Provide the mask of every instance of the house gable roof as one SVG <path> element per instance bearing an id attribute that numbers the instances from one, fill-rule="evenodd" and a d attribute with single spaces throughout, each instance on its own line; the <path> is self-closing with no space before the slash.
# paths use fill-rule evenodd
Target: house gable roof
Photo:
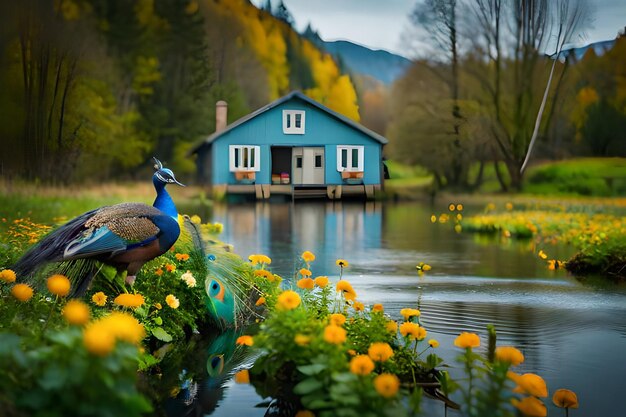
<path id="1" fill-rule="evenodd" d="M 190 155 L 197 152 L 199 148 L 207 144 L 210 144 L 226 133 L 254 118 L 294 98 L 299 99 L 327 113 L 331 116 L 368 136 L 384 145 L 388 143 L 387 139 L 375 132 L 348 118 L 332 110 L 318 102 L 310 98 L 299 91 L 292 91 L 292 92 L 266 105 L 228 125 L 225 129 L 214 133 L 202 140 L 192 146 L 188 153 Z"/>

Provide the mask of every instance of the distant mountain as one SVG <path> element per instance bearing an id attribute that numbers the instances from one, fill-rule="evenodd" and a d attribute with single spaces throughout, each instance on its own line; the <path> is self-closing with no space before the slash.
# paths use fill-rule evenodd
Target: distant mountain
<path id="1" fill-rule="evenodd" d="M 387 85 L 393 83 L 398 77 L 402 76 L 411 63 L 410 59 L 382 50 L 375 50 L 347 41 L 325 41 L 320 38 L 317 32 L 313 30 L 308 26 L 302 35 L 332 55 L 335 56 L 341 65 L 350 72 L 361 75 L 366 75 L 376 79 Z"/>

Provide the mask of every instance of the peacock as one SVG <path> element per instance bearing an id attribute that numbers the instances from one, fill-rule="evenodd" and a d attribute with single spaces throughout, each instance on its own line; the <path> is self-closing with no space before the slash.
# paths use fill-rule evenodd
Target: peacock
<path id="1" fill-rule="evenodd" d="M 103 263 L 114 267 L 120 272 L 127 271 L 126 282 L 132 285 L 138 272 L 145 263 L 169 250 L 177 240 L 180 234 L 177 209 L 171 197 L 165 189 L 166 184 L 184 185 L 177 181 L 172 171 L 164 167 L 157 158 L 153 158 L 155 172 L 152 179 L 157 195 L 152 206 L 139 203 L 123 203 L 99 208 L 80 215 L 47 235 L 19 259 L 12 268 L 18 275 L 28 281 L 34 281 L 38 272 L 48 264 L 62 262 L 56 269 L 67 274 L 73 281 L 72 296 L 80 296 L 84 294 Z"/>

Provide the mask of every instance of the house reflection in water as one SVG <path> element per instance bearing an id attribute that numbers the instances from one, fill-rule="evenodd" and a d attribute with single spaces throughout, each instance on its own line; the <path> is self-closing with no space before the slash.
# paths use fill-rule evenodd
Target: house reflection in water
<path id="1" fill-rule="evenodd" d="M 272 270 L 286 278 L 302 266 L 298 261 L 301 253 L 305 250 L 311 250 L 317 257 L 312 266 L 314 276 L 321 275 L 336 275 L 338 271 L 334 260 L 344 257 L 344 253 L 356 253 L 380 248 L 382 231 L 382 203 L 373 201 L 359 202 L 306 200 L 289 203 L 260 202 L 245 204 L 216 204 L 213 214 L 213 221 L 223 223 L 224 231 L 221 237 L 223 241 L 234 245 L 234 251 L 245 259 L 252 253 L 264 253 L 272 258 Z"/>

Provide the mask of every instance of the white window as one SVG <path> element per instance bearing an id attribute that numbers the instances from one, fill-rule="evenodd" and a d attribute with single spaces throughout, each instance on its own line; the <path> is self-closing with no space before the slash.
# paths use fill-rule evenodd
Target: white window
<path id="1" fill-rule="evenodd" d="M 283 133 L 288 134 L 305 134 L 305 111 L 299 110 L 283 110 Z"/>
<path id="2" fill-rule="evenodd" d="M 341 145 L 337 147 L 337 169 L 339 172 L 348 171 L 363 171 L 364 161 L 364 146 L 349 146 Z"/>
<path id="3" fill-rule="evenodd" d="M 231 172 L 240 171 L 260 171 L 260 146 L 233 145 L 229 145 L 229 166 Z"/>

